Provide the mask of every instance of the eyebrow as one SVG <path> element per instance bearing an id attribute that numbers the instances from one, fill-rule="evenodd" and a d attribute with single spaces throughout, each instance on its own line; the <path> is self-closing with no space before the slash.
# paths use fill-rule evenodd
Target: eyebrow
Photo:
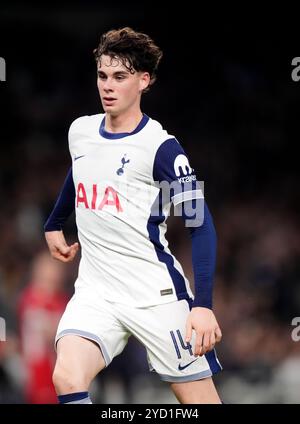
<path id="1" fill-rule="evenodd" d="M 112 74 L 115 75 L 125 75 L 130 73 L 127 71 L 116 71 Z M 103 70 L 99 69 L 98 69 L 97 70 L 98 75 L 100 73 L 104 74 L 106 77 L 107 75 Z"/>

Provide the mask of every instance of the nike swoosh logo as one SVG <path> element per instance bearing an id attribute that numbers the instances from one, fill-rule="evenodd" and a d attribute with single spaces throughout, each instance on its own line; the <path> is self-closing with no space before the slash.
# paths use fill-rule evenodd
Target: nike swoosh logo
<path id="1" fill-rule="evenodd" d="M 181 370 L 179 371 L 183 370 L 189 366 L 199 358 L 196 358 L 196 359 L 187 364 L 183 366 L 182 367 L 180 363 L 178 366 L 178 370 Z"/>
<path id="2" fill-rule="evenodd" d="M 86 155 L 80 155 L 82 156 L 78 156 L 74 158 L 74 161 L 76 161 L 76 160 L 81 158 L 85 156 Z"/>

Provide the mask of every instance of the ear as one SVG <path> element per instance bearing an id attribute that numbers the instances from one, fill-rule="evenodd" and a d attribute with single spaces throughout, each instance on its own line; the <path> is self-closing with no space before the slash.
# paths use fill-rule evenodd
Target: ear
<path id="1" fill-rule="evenodd" d="M 145 90 L 148 86 L 150 82 L 150 76 L 148 72 L 143 72 L 142 74 L 141 72 L 140 81 L 140 91 L 141 91 Z"/>

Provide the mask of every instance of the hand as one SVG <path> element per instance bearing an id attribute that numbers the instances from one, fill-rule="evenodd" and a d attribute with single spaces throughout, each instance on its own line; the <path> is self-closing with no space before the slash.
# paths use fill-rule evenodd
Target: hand
<path id="1" fill-rule="evenodd" d="M 212 310 L 202 307 L 193 307 L 187 319 L 186 328 L 186 342 L 190 342 L 192 337 L 192 330 L 194 329 L 196 333 L 196 338 L 194 356 L 201 356 L 213 349 L 215 345 L 215 343 L 220 341 L 222 337 L 222 334 L 217 321 L 214 314 Z"/>
<path id="2" fill-rule="evenodd" d="M 69 262 L 73 260 L 79 248 L 79 243 L 75 243 L 70 246 L 67 245 L 64 235 L 62 231 L 49 231 L 45 232 L 45 236 L 48 247 L 52 257 L 63 262 Z"/>

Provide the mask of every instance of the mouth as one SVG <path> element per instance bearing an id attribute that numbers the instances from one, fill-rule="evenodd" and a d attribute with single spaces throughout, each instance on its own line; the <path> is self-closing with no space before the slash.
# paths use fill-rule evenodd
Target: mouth
<path id="1" fill-rule="evenodd" d="M 116 102 L 116 98 L 110 97 L 103 97 L 103 102 L 107 105 L 112 104 L 115 100 Z"/>

